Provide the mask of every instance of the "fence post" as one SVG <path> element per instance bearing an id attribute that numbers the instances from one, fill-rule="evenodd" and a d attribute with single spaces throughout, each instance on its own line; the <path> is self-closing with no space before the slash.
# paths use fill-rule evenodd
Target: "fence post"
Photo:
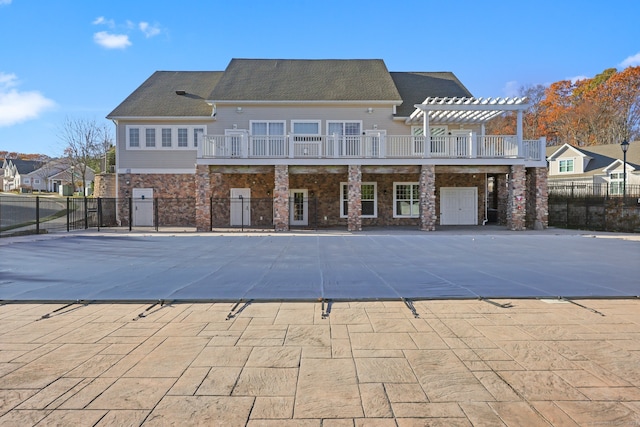
<path id="1" fill-rule="evenodd" d="M 97 211 L 98 221 L 97 228 L 98 232 L 100 231 L 100 227 L 102 222 L 102 200 L 99 196 L 99 198 L 97 198 Z"/>
<path id="2" fill-rule="evenodd" d="M 243 233 L 244 223 L 244 213 L 243 198 L 244 197 L 240 196 L 241 204 L 241 230 Z"/>
<path id="3" fill-rule="evenodd" d="M 315 231 L 319 230 L 318 229 L 318 198 L 316 197 L 314 197 L 315 220 Z"/>
<path id="4" fill-rule="evenodd" d="M 88 229 L 88 212 L 87 199 L 85 196 L 83 200 L 84 204 L 84 226 L 85 230 Z"/>
<path id="5" fill-rule="evenodd" d="M 36 198 L 36 234 L 40 234 L 40 198 L 38 195 Z"/>
<path id="6" fill-rule="evenodd" d="M 66 200 L 67 214 L 67 232 L 71 231 L 70 230 L 70 200 L 68 196 Z"/>
<path id="7" fill-rule="evenodd" d="M 157 233 L 159 231 L 158 216 L 158 197 L 156 197 L 153 202 L 154 204 L 154 217 L 155 229 Z"/>
<path id="8" fill-rule="evenodd" d="M 212 231 L 213 227 L 213 197 L 210 197 L 210 226 L 209 231 Z"/>
<path id="9" fill-rule="evenodd" d="M 132 227 L 133 211 L 132 200 L 134 199 L 131 197 L 129 197 L 129 231 L 132 231 Z"/>

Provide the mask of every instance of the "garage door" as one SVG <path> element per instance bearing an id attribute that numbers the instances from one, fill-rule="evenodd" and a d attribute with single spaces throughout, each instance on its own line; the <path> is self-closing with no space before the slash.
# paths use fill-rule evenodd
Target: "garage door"
<path id="1" fill-rule="evenodd" d="M 477 192 L 477 187 L 444 187 L 440 189 L 440 225 L 478 225 Z"/>

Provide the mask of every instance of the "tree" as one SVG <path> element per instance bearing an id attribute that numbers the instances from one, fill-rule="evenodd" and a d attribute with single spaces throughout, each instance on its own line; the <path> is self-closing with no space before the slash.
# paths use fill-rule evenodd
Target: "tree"
<path id="1" fill-rule="evenodd" d="M 87 173 L 90 164 L 103 153 L 103 145 L 109 134 L 108 129 L 104 126 L 99 126 L 94 120 L 66 118 L 60 130 L 59 137 L 65 145 L 64 154 L 69 160 L 71 166 L 72 174 L 71 180 L 75 190 L 75 175 L 81 176 L 82 184 L 82 193 L 86 194 L 85 188 Z"/>

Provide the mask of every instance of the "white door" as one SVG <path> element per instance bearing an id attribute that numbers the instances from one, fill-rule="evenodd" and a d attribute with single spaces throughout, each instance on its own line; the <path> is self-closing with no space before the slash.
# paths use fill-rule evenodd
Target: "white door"
<path id="1" fill-rule="evenodd" d="M 251 226 L 251 190 L 248 188 L 232 188 L 230 194 L 231 198 L 230 203 L 230 226 Z"/>
<path id="2" fill-rule="evenodd" d="M 308 225 L 308 190 L 304 189 L 295 189 L 290 191 L 290 225 L 299 226 L 304 226 Z"/>
<path id="3" fill-rule="evenodd" d="M 133 201 L 133 226 L 153 226 L 153 188 L 134 188 L 132 193 Z"/>
<path id="4" fill-rule="evenodd" d="M 365 148 L 364 146 L 365 153 L 365 157 L 372 157 L 376 158 L 380 157 L 384 157 L 385 150 L 384 149 L 384 141 L 386 137 L 386 130 L 365 130 Z"/>
<path id="5" fill-rule="evenodd" d="M 225 146 L 223 151 L 224 155 L 230 157 L 235 158 L 246 157 L 248 149 L 248 130 L 237 130 L 235 129 L 231 130 L 227 129 L 225 132 Z"/>
<path id="6" fill-rule="evenodd" d="M 477 187 L 442 187 L 440 190 L 440 225 L 478 225 L 477 208 Z"/>

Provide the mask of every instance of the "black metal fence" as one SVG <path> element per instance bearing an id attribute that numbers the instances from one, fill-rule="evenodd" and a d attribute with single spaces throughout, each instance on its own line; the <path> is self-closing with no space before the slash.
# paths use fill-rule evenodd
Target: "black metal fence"
<path id="1" fill-rule="evenodd" d="M 81 229 L 98 229 L 112 227 L 123 227 L 130 230 L 142 228 L 159 230 L 166 227 L 189 229 L 196 229 L 196 198 L 80 198 L 72 197 L 0 195 L 0 236 L 70 231 Z M 224 229 L 229 230 L 274 230 L 274 202 L 272 198 L 210 198 L 202 209 L 209 210 L 210 230 Z M 319 200 L 315 198 L 290 199 L 289 226 L 293 228 L 317 229 L 320 222 L 319 215 Z M 322 204 L 332 203 L 329 209 L 334 212 L 339 210 L 338 202 L 333 199 Z M 347 221 L 337 215 L 334 222 Z M 324 215 L 324 226 L 330 220 Z"/>
<path id="2" fill-rule="evenodd" d="M 592 197 L 609 199 L 610 198 L 621 198 L 636 199 L 640 198 L 640 185 L 631 185 L 627 184 L 625 188 L 621 183 L 603 183 L 599 184 L 587 183 L 553 183 L 549 182 L 548 187 L 549 195 L 572 197 Z"/>
<path id="3" fill-rule="evenodd" d="M 627 186 L 626 196 L 619 194 L 611 194 L 606 191 L 611 189 L 604 185 L 582 184 L 566 185 L 549 185 L 548 205 L 549 209 L 549 225 L 562 228 L 602 231 L 635 232 L 640 232 L 640 186 Z"/>

